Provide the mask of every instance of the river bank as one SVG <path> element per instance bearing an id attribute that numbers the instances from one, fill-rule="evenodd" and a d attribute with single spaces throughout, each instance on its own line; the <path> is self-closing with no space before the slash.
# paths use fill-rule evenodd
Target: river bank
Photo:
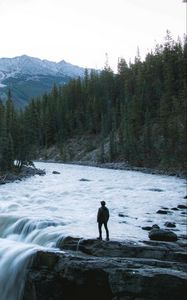
<path id="1" fill-rule="evenodd" d="M 101 168 L 118 170 L 135 171 L 141 172 L 147 174 L 163 175 L 170 176 L 174 176 L 178 177 L 182 179 L 186 179 L 187 178 L 185 173 L 183 172 L 176 172 L 169 170 L 159 169 L 155 169 L 143 167 L 140 167 L 132 166 L 124 162 L 111 162 L 101 163 L 93 161 L 72 161 L 64 162 L 58 159 L 49 159 L 43 160 L 45 159 L 40 159 L 35 162 L 53 163 L 70 164 L 75 165 L 88 166 Z M 0 185 L 13 182 L 16 181 L 20 181 L 35 175 L 41 175 L 39 176 L 45 175 L 45 170 L 44 170 L 29 166 L 23 166 L 20 172 L 11 172 L 9 171 L 2 174 L 0 174 Z"/>
<path id="2" fill-rule="evenodd" d="M 165 175 L 170 176 L 175 176 L 184 179 L 186 178 L 186 174 L 183 172 L 176 172 L 173 170 L 160 169 L 156 169 L 144 167 L 140 167 L 132 166 L 124 162 L 111 162 L 101 163 L 89 161 L 78 161 L 74 162 L 69 162 L 70 164 L 74 164 L 81 165 L 97 167 L 101 168 L 114 169 L 118 170 L 135 171 L 141 172 L 147 174 Z"/>
<path id="3" fill-rule="evenodd" d="M 162 169 L 156 169 L 144 167 L 140 167 L 132 166 L 125 162 L 109 162 L 101 163 L 94 161 L 90 160 L 90 161 L 85 160 L 77 161 L 67 161 L 65 162 L 59 159 L 55 159 L 51 158 L 49 159 L 42 159 L 36 160 L 36 162 L 57 163 L 68 164 L 84 166 L 96 167 L 101 168 L 118 170 L 135 171 L 141 172 L 147 174 L 163 175 L 170 176 L 175 176 L 182 179 L 186 179 L 187 177 L 185 172 L 176 171 L 172 170 Z"/>
<path id="4" fill-rule="evenodd" d="M 34 167 L 27 166 L 23 166 L 19 172 L 17 171 L 9 171 L 5 172 L 0 175 L 0 185 L 13 182 L 15 181 L 19 181 L 23 180 L 32 176 L 38 175 L 43 176 L 41 175 L 45 175 L 45 170 L 38 169 Z"/>

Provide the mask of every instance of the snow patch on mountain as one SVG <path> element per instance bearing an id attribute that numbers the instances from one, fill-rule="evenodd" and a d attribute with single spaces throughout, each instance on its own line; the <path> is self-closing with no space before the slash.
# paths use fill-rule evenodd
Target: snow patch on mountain
<path id="1" fill-rule="evenodd" d="M 21 74 L 24 75 L 29 75 L 33 76 L 38 75 L 45 75 L 45 76 L 49 75 L 56 76 L 65 75 L 73 78 L 78 76 L 82 77 L 84 74 L 85 69 L 71 64 L 66 62 L 63 60 L 59 62 L 54 62 L 46 60 L 42 60 L 38 58 L 31 57 L 26 55 L 21 55 L 23 56 L 19 56 L 12 58 L 0 58 L 0 83 L 2 84 L 4 80 L 10 77 L 16 77 Z"/>

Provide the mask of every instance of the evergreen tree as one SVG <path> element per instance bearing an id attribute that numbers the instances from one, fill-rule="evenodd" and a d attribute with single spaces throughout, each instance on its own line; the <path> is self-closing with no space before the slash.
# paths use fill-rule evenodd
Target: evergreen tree
<path id="1" fill-rule="evenodd" d="M 175 170 L 185 170 L 186 152 L 186 133 L 187 66 L 187 45 L 186 38 L 183 44 L 180 40 L 174 43 L 168 31 L 164 45 L 156 45 L 155 50 L 148 53 L 143 63 L 138 50 L 134 63 L 127 64 L 125 60 L 121 58 L 118 62 L 118 73 L 114 74 L 110 68 L 107 60 L 104 68 L 101 72 L 85 70 L 85 78 L 77 78 L 72 80 L 66 85 L 58 87 L 54 85 L 51 92 L 31 101 L 23 112 L 15 111 L 10 91 L 5 105 L 0 101 L 0 168 L 10 168 L 16 159 L 19 165 L 37 156 L 37 152 L 41 148 L 46 149 L 54 145 L 59 147 L 64 161 L 72 156 L 68 153 L 66 145 L 68 139 L 89 135 L 98 137 L 100 150 L 98 159 L 102 162 L 111 161 L 123 161 L 128 162 L 132 165 Z"/>

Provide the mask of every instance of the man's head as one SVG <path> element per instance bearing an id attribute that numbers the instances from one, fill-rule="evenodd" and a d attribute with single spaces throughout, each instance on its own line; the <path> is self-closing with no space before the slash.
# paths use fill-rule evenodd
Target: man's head
<path id="1" fill-rule="evenodd" d="M 106 205 L 105 201 L 102 201 L 100 202 L 102 206 L 105 206 Z"/>

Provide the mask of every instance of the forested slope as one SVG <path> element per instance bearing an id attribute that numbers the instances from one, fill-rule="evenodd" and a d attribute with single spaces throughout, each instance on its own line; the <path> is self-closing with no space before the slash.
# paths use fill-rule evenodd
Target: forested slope
<path id="1" fill-rule="evenodd" d="M 23 111 L 16 111 L 10 93 L 6 105 L 0 104 L 0 169 L 10 168 L 16 158 L 20 164 L 37 157 L 40 149 L 47 149 L 54 146 L 59 150 L 61 161 L 74 160 L 69 154 L 69 150 L 67 146 L 70 140 L 75 139 L 79 140 L 93 137 L 94 143 L 85 144 L 85 153 L 98 148 L 97 158 L 98 162 L 117 161 L 127 162 L 131 165 L 178 171 L 184 172 L 186 168 L 186 131 L 187 85 L 187 42 L 173 41 L 168 32 L 164 45 L 157 45 L 154 51 L 148 54 L 143 62 L 138 55 L 133 63 L 127 64 L 124 59 L 119 59 L 117 75 L 112 71 L 108 65 L 100 72 L 93 71 L 89 74 L 86 70 L 84 79 L 74 79 L 64 86 L 54 86 L 51 92 L 33 100 Z"/>

